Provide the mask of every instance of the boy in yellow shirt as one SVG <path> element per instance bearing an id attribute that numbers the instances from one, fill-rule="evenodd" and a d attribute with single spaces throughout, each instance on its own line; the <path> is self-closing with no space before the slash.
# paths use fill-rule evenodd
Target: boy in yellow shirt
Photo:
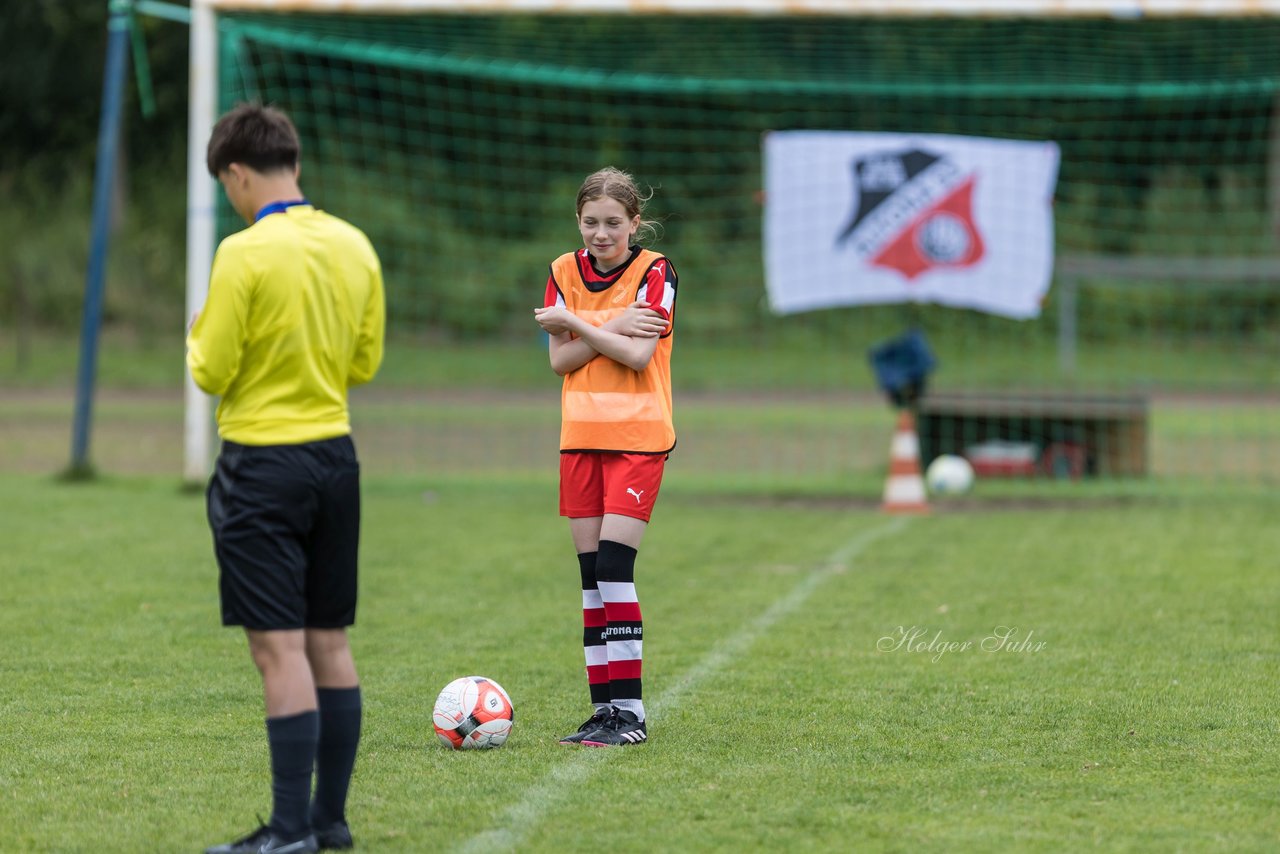
<path id="1" fill-rule="evenodd" d="M 359 739 L 363 701 L 346 630 L 355 620 L 360 516 L 359 467 L 350 433 L 347 388 L 371 380 L 382 362 L 386 307 L 379 260 L 367 237 L 357 228 L 310 205 L 298 187 L 300 142 L 294 125 L 282 111 L 254 104 L 240 104 L 217 121 L 207 148 L 207 165 L 248 227 L 222 241 L 214 258 L 207 301 L 187 338 L 187 364 L 197 385 L 222 399 L 216 414 L 222 446 L 206 498 L 217 560 L 223 625 L 241 625 L 263 681 L 273 782 L 273 809 L 270 822 L 239 840 L 207 849 L 212 854 L 295 854 L 353 847 L 344 809 Z"/>

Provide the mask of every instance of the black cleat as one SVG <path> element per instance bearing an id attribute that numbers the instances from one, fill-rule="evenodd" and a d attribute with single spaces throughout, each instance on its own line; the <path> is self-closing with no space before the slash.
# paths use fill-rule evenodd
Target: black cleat
<path id="1" fill-rule="evenodd" d="M 639 720 L 637 715 L 629 711 L 619 709 L 615 707 L 609 717 L 598 729 L 582 738 L 581 742 L 584 746 L 597 747 L 625 746 L 639 744 L 647 740 L 647 730 L 645 722 Z"/>
<path id="2" fill-rule="evenodd" d="M 319 850 L 316 837 L 310 834 L 298 840 L 285 840 L 275 835 L 265 824 L 256 830 L 242 838 L 232 842 L 207 848 L 205 854 L 316 854 Z"/>
<path id="3" fill-rule="evenodd" d="M 559 743 L 565 745 L 580 744 L 586 736 L 591 734 L 603 726 L 610 716 L 611 712 L 596 712 L 592 717 L 582 724 L 575 733 L 567 736 L 559 740 Z"/>
<path id="4" fill-rule="evenodd" d="M 317 828 L 314 833 L 320 850 L 346 850 L 354 848 L 354 842 L 348 824 L 344 821 L 339 821 L 322 828 Z"/>

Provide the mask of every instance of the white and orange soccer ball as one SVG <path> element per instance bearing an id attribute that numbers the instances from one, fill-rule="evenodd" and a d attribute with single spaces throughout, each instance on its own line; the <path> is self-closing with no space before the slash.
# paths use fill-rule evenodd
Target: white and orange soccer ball
<path id="1" fill-rule="evenodd" d="M 435 732 L 444 744 L 453 749 L 487 749 L 500 747 L 507 739 L 513 726 L 514 709 L 508 694 L 495 680 L 479 676 L 468 676 L 453 680 L 438 694 L 433 711 L 433 724 Z"/>

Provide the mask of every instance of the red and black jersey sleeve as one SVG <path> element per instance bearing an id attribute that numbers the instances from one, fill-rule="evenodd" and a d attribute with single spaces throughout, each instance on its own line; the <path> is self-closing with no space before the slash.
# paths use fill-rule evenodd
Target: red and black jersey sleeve
<path id="1" fill-rule="evenodd" d="M 544 309 L 558 305 L 565 306 L 565 302 L 562 294 L 553 274 L 549 274 L 545 289 L 544 300 Z"/>
<path id="2" fill-rule="evenodd" d="M 646 272 L 644 280 L 637 294 L 637 298 L 646 302 L 648 307 L 662 314 L 669 322 L 668 328 L 662 337 L 670 335 L 673 327 L 675 302 L 678 280 L 678 276 L 670 260 L 664 257 L 656 259 Z"/>

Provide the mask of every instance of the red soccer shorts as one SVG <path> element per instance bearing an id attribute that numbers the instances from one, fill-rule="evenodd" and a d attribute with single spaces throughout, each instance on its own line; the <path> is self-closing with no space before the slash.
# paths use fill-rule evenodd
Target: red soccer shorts
<path id="1" fill-rule="evenodd" d="M 649 521 L 661 483 L 667 454 L 598 453 L 567 452 L 560 455 L 560 515 L 569 518 L 583 518 L 615 514 Z"/>

